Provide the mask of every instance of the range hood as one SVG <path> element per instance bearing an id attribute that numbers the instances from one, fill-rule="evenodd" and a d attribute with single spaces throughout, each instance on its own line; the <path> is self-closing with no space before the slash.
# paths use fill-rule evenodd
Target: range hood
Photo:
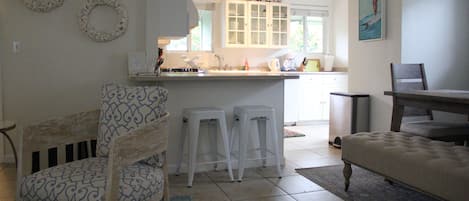
<path id="1" fill-rule="evenodd" d="M 168 44 L 170 39 L 176 39 L 185 37 L 189 34 L 191 29 L 197 26 L 199 18 L 197 9 L 193 1 L 194 0 L 145 0 L 145 39 L 143 39 L 145 51 L 145 61 L 141 63 L 147 64 L 148 69 L 152 68 L 155 62 L 155 58 L 158 53 L 158 48 L 160 41 L 162 46 Z"/>
<path id="2" fill-rule="evenodd" d="M 191 29 L 197 27 L 199 18 L 198 12 L 193 0 L 158 0 L 158 13 L 159 29 L 158 31 L 159 39 L 175 39 L 185 37 L 189 34 Z"/>

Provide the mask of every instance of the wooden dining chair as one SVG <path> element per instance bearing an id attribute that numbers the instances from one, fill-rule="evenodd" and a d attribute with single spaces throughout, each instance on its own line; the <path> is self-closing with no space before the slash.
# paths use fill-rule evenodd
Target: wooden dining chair
<path id="1" fill-rule="evenodd" d="M 401 131 L 437 140 L 456 142 L 462 144 L 469 139 L 469 123 L 462 122 L 462 123 L 447 122 L 434 120 L 433 115 L 431 110 L 423 109 L 419 108 L 405 107 L 402 122 L 400 129 Z M 428 86 L 425 74 L 424 64 L 391 64 L 392 90 L 397 92 L 401 91 L 422 90 L 427 90 Z"/>

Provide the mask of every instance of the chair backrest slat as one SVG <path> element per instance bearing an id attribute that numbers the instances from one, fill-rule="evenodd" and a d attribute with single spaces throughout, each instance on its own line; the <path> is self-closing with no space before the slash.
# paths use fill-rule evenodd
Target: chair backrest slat
<path id="1" fill-rule="evenodd" d="M 57 152 L 58 152 L 57 156 L 57 160 L 58 164 L 62 164 L 66 163 L 66 145 L 61 145 L 56 149 L 58 149 Z"/>
<path id="2" fill-rule="evenodd" d="M 40 150 L 39 155 L 39 164 L 40 170 L 48 168 L 49 163 L 48 150 Z"/>
<path id="3" fill-rule="evenodd" d="M 395 64 L 391 63 L 392 88 L 393 91 L 397 91 L 424 90 L 428 89 L 424 68 L 424 64 Z M 427 119 L 433 119 L 432 114 L 430 110 L 415 108 L 406 107 L 404 111 L 404 117 L 409 116 L 421 116 Z"/>

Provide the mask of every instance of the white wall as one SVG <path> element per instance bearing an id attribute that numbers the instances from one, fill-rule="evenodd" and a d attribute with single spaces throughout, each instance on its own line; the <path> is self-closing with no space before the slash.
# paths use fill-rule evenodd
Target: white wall
<path id="1" fill-rule="evenodd" d="M 4 118 L 15 121 L 20 126 L 36 121 L 48 118 L 98 108 L 100 88 L 104 82 L 127 82 L 127 53 L 145 49 L 141 45 L 144 38 L 143 13 L 144 7 L 135 1 L 122 1 L 127 8 L 130 19 L 127 32 L 120 38 L 114 41 L 106 43 L 97 43 L 90 40 L 79 30 L 77 16 L 83 1 L 66 1 L 62 7 L 45 14 L 30 11 L 23 5 L 23 1 L 13 0 L 1 0 L 0 5 L 0 54 L 3 58 L 0 62 L 3 69 L 3 92 Z M 11 49 L 13 40 L 21 41 L 21 51 L 14 55 Z"/>
<path id="2" fill-rule="evenodd" d="M 466 78 L 469 73 L 469 57 L 467 56 L 469 52 L 469 24 L 466 19 L 469 19 L 469 1 L 463 0 L 447 0 L 443 1 L 435 0 L 413 0 L 403 2 L 402 49 L 402 59 L 403 63 L 418 62 L 425 64 L 426 71 L 429 87 L 434 89 L 443 88 L 462 89 L 469 90 L 469 79 Z"/>
<path id="3" fill-rule="evenodd" d="M 391 62 L 400 62 L 401 58 L 401 0 L 387 0 L 387 15 L 386 24 L 387 22 L 386 40 L 367 42 L 362 42 L 358 41 L 358 0 L 349 0 L 349 91 L 367 93 L 371 95 L 370 116 L 370 130 L 389 130 L 391 121 L 392 101 L 390 97 L 384 97 L 383 92 L 391 89 L 390 67 L 389 66 Z"/>
<path id="4" fill-rule="evenodd" d="M 434 0 L 415 0 L 411 1 L 403 1 L 402 49 L 402 63 L 424 63 L 428 82 L 430 89 L 456 89 L 469 90 L 469 80 L 466 76 L 469 75 L 469 57 L 467 56 L 469 52 L 469 25 L 466 20 L 469 19 L 469 1 L 463 0 L 448 0 L 444 1 Z M 435 118 L 439 120 L 445 120 L 452 121 L 459 119 L 466 122 L 467 118 L 465 115 L 452 115 L 436 113 Z"/>
<path id="5" fill-rule="evenodd" d="M 334 64 L 335 67 L 348 67 L 349 57 L 348 48 L 349 32 L 348 34 L 349 29 L 348 22 L 348 14 L 349 0 L 332 0 L 332 7 L 331 34 L 332 38 L 331 43 L 331 53 L 335 55 L 335 59 Z"/>

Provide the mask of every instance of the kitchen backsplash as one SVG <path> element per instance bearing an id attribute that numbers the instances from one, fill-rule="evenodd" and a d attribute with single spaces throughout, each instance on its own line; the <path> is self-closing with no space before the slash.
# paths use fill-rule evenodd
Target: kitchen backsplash
<path id="1" fill-rule="evenodd" d="M 235 67 L 244 66 L 245 59 L 247 59 L 250 67 L 253 68 L 264 68 L 268 66 L 268 62 L 277 57 L 280 61 L 281 67 L 287 57 L 293 57 L 297 67 L 298 67 L 305 57 L 313 59 L 320 59 L 322 66 L 324 58 L 324 55 L 320 54 L 313 54 L 309 55 L 292 53 L 287 49 L 266 49 L 246 48 L 242 49 L 230 48 L 223 48 L 215 52 L 173 52 L 165 51 L 164 57 L 165 61 L 162 67 L 186 67 L 187 65 L 182 57 L 185 55 L 189 58 L 199 57 L 196 62 L 200 67 L 205 69 L 212 68 L 216 68 L 218 65 L 218 61 L 214 54 L 220 55 L 224 58 L 222 64 L 231 67 Z"/>

